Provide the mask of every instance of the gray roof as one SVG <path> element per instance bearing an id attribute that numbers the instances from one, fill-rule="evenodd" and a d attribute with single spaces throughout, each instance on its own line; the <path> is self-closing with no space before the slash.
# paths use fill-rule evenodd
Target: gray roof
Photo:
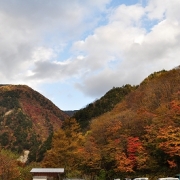
<path id="1" fill-rule="evenodd" d="M 64 168 L 31 168 L 33 169 L 29 172 L 36 173 L 63 173 L 64 172 Z"/>

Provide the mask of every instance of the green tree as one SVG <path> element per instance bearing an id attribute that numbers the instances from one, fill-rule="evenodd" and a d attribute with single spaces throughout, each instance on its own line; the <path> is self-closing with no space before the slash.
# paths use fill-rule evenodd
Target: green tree
<path id="1" fill-rule="evenodd" d="M 40 164 L 35 162 L 31 162 L 30 164 L 25 164 L 18 162 L 20 172 L 20 176 L 19 176 L 18 180 L 32 180 L 32 174 L 30 172 L 32 168 L 39 168 L 40 166 Z"/>

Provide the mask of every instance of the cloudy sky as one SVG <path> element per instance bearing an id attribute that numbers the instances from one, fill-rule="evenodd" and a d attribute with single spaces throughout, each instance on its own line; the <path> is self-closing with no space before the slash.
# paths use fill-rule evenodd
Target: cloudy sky
<path id="1" fill-rule="evenodd" d="M 169 70 L 180 65 L 180 0 L 25 0 L 0 0 L 0 84 L 25 84 L 36 90 L 42 94 L 63 110 L 73 110 L 85 107 L 86 105 L 103 96 L 106 92 L 114 87 L 120 87 L 126 84 L 137 85 L 146 77 L 153 72 L 163 70 Z"/>

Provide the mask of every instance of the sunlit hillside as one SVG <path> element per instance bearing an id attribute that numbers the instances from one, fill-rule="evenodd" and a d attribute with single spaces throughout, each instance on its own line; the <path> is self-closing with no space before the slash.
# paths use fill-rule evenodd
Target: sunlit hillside
<path id="1" fill-rule="evenodd" d="M 33 160 L 37 160 L 38 152 L 43 146 L 44 143 L 51 137 L 53 132 L 58 130 L 61 126 L 64 119 L 68 117 L 66 114 L 57 107 L 49 100 L 36 91 L 27 86 L 21 85 L 1 85 L 0 88 L 0 143 L 2 148 L 10 149 L 11 150 L 20 153 L 25 149 L 30 150 L 30 155 Z"/>

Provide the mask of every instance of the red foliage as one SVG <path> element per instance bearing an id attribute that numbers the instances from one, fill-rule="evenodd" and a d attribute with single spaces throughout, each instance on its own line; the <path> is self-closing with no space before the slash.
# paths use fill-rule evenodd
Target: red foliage
<path id="1" fill-rule="evenodd" d="M 128 157 L 131 161 L 132 160 L 133 163 L 135 163 L 136 155 L 138 151 L 139 147 L 143 146 L 142 145 L 141 142 L 140 142 L 138 137 L 130 137 L 126 140 L 128 141 L 127 144 L 128 142 L 127 147 L 127 151 Z"/>

